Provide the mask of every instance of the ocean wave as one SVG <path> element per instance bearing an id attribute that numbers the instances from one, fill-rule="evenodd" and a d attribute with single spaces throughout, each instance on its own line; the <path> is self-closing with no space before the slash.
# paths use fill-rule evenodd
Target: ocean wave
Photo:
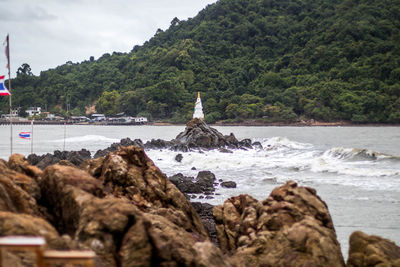
<path id="1" fill-rule="evenodd" d="M 274 137 L 263 140 L 261 142 L 265 150 L 287 149 L 297 149 L 295 150 L 302 149 L 309 149 L 313 147 L 313 145 L 312 144 L 296 142 L 289 139 L 285 137 Z"/>
<path id="2" fill-rule="evenodd" d="M 117 142 L 121 141 L 118 139 L 108 138 L 104 136 L 98 135 L 84 135 L 86 136 L 82 136 L 70 137 L 65 139 L 65 142 L 69 143 L 73 143 L 88 142 L 86 143 L 95 142 L 105 142 L 110 143 Z M 50 142 L 64 142 L 64 139 L 57 139 L 59 140 L 54 140 Z"/>
<path id="3" fill-rule="evenodd" d="M 333 158 L 343 160 L 385 160 L 389 159 L 396 160 L 400 160 L 400 158 L 391 155 L 378 152 L 366 149 L 336 147 L 324 152 L 323 157 L 326 158 Z"/>

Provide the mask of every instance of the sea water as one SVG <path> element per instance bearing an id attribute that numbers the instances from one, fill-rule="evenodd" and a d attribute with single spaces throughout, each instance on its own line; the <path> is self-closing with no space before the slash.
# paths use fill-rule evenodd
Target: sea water
<path id="1" fill-rule="evenodd" d="M 169 176 L 178 173 L 195 177 L 200 170 L 211 170 L 219 180 L 237 182 L 237 188 L 231 189 L 218 187 L 213 199 L 196 199 L 216 205 L 221 204 L 229 197 L 241 194 L 248 194 L 260 200 L 267 198 L 272 189 L 283 184 L 288 180 L 295 180 L 299 185 L 314 187 L 318 194 L 327 204 L 333 220 L 343 254 L 347 256 L 349 235 L 354 231 L 358 230 L 388 238 L 400 245 L 400 127 L 223 127 L 214 127 L 224 134 L 234 133 L 238 139 L 248 138 L 263 144 L 263 149 L 235 150 L 231 153 L 221 153 L 217 151 L 188 152 L 184 153 L 165 150 L 148 150 L 147 154 L 161 170 Z M 183 130 L 185 126 L 71 126 L 34 126 L 33 137 L 33 152 L 37 154 L 51 153 L 55 150 L 78 150 L 84 148 L 90 150 L 93 156 L 98 149 L 103 149 L 123 138 L 140 139 L 145 142 L 154 138 L 170 140 Z M 30 140 L 18 139 L 18 132 L 31 131 L 30 126 L 15 125 L 13 130 L 14 140 L 13 152 L 28 155 L 31 150 Z M 0 126 L 0 158 L 7 159 L 10 153 L 9 139 L 10 133 L 8 126 Z M 175 161 L 175 156 L 180 153 L 184 156 L 181 162 Z"/>

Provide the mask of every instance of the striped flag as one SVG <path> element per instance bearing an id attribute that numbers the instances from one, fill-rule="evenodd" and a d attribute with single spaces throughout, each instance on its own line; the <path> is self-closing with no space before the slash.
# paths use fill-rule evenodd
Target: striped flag
<path id="1" fill-rule="evenodd" d="M 11 95 L 11 94 L 8 89 L 4 86 L 4 80 L 5 76 L 3 75 L 4 76 L 0 76 L 0 96 L 7 96 Z"/>
<path id="2" fill-rule="evenodd" d="M 25 139 L 31 139 L 31 132 L 20 132 L 19 135 L 20 138 Z"/>

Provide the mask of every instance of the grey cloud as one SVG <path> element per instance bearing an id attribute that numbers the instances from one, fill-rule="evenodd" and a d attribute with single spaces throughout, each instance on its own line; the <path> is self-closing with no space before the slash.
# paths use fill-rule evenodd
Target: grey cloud
<path id="1" fill-rule="evenodd" d="M 0 16 L 0 21 L 21 22 L 43 21 L 49 21 L 56 20 L 58 16 L 51 14 L 41 7 L 37 6 L 27 6 L 26 8 L 20 9 L 15 10 L 9 9 Z"/>

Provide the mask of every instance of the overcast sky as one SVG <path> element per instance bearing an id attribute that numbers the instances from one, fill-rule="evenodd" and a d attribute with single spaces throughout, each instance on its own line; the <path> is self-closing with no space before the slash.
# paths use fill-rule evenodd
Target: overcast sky
<path id="1" fill-rule="evenodd" d="M 141 45 L 153 36 L 158 28 L 165 30 L 169 27 L 172 19 L 177 16 L 180 20 L 186 20 L 195 16 L 209 4 L 217 2 L 217 0 L 0 0 L 1 11 L 0 20 L 0 40 L 2 45 L 8 32 L 10 36 L 11 74 L 14 78 L 16 71 L 23 63 L 28 63 L 31 67 L 34 74 L 38 75 L 41 71 L 61 65 L 68 61 L 77 62 L 88 60 L 92 55 L 96 59 L 105 53 L 120 52 L 128 52 L 136 45 Z M 2 47 L 0 57 L 0 75 L 6 73 L 4 51 Z"/>

